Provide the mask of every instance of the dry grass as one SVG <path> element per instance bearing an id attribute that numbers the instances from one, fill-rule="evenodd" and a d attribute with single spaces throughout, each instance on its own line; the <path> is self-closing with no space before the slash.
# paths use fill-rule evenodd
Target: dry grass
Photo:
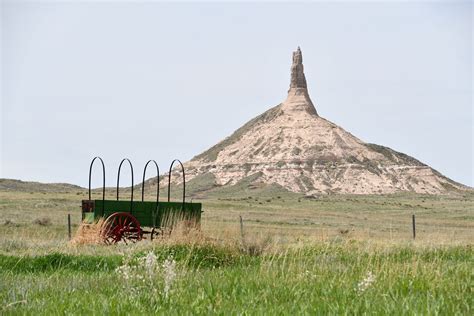
<path id="1" fill-rule="evenodd" d="M 101 235 L 102 228 L 105 221 L 102 218 L 97 221 L 91 224 L 87 223 L 81 223 L 77 230 L 75 235 L 68 244 L 72 245 L 98 244 L 104 244 L 103 239 Z"/>
<path id="2" fill-rule="evenodd" d="M 92 226 L 81 225 L 80 201 L 84 196 L 75 192 L 67 193 L 32 193 L 0 191 L 0 212 L 2 219 L 0 226 L 0 253 L 36 255 L 56 251 L 71 253 L 122 253 L 126 248 L 141 249 L 160 243 L 185 243 L 189 244 L 208 243 L 238 248 L 245 253 L 275 252 L 282 249 L 318 242 L 359 241 L 376 244 L 457 245 L 472 244 L 474 224 L 473 210 L 474 204 L 474 195 L 458 196 L 395 195 L 387 196 L 329 196 L 316 199 L 294 199 L 289 197 L 275 198 L 252 197 L 210 200 L 204 200 L 201 223 L 189 223 L 180 218 L 173 229 L 164 231 L 151 242 L 148 235 L 144 241 L 125 247 L 95 247 L 101 243 L 98 233 L 100 229 L 97 224 Z M 72 242 L 68 241 L 67 214 L 71 214 L 73 232 L 77 230 Z M 411 214 L 416 214 L 417 232 L 416 241 L 412 239 Z M 32 224 L 35 219 L 50 217 L 50 225 Z M 243 239 L 240 228 L 239 215 L 243 217 Z M 83 247 L 71 247 L 71 245 L 86 245 Z M 164 220 L 171 223 L 176 219 Z"/>
<path id="3" fill-rule="evenodd" d="M 162 220 L 162 227 L 154 237 L 153 242 L 161 244 L 207 244 L 216 242 L 215 238 L 208 237 L 201 229 L 201 225 L 199 221 L 191 220 L 183 218 L 182 215 L 175 215 L 169 214 L 166 218 Z"/>
<path id="4" fill-rule="evenodd" d="M 161 228 L 155 230 L 152 242 L 155 244 L 201 244 L 212 244 L 217 242 L 217 239 L 207 236 L 200 228 L 200 223 L 193 220 L 183 219 L 183 217 L 178 215 L 179 216 L 167 216 L 165 219 Z M 70 240 L 69 245 L 77 246 L 78 245 L 104 244 L 102 233 L 106 221 L 102 218 L 92 224 L 83 222 L 78 228 L 73 238 Z M 143 239 L 149 239 L 150 237 L 145 235 Z"/>
<path id="5" fill-rule="evenodd" d="M 223 247 L 230 250 L 253 256 L 257 256 L 267 252 L 271 252 L 275 250 L 281 250 L 282 246 L 278 243 L 278 239 L 264 232 L 258 232 L 252 231 L 246 232 L 236 227 L 228 229 L 215 231 L 211 232 L 202 230 L 200 222 L 184 219 L 177 215 L 164 222 L 165 229 L 163 233 L 153 240 L 153 243 L 171 245 L 185 245 L 214 246 Z"/>

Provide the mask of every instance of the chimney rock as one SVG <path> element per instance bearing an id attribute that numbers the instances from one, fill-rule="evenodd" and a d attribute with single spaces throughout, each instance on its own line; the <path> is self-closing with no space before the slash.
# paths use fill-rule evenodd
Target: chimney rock
<path id="1" fill-rule="evenodd" d="M 313 115 L 318 116 L 317 112 L 309 96 L 308 92 L 306 79 L 304 74 L 304 70 L 302 54 L 300 47 L 299 46 L 293 54 L 291 70 L 291 75 L 290 88 L 288 91 L 288 96 L 286 100 L 283 104 L 283 109 L 289 112 L 298 111 L 305 111 Z"/>
<path id="2" fill-rule="evenodd" d="M 293 62 L 291 68 L 291 78 L 290 89 L 293 88 L 305 88 L 306 90 L 307 86 L 306 79 L 304 73 L 304 67 L 302 63 L 302 54 L 300 48 L 299 46 L 295 52 L 293 52 Z"/>

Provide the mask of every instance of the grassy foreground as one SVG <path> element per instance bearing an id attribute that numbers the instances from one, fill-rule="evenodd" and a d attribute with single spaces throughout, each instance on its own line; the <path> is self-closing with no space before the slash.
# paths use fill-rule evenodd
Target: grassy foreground
<path id="1" fill-rule="evenodd" d="M 121 315 L 150 313 L 172 315 L 205 314 L 373 314 L 412 314 L 469 315 L 473 314 L 474 264 L 474 195 L 444 197 L 413 195 L 373 196 L 323 196 L 313 200 L 290 195 L 254 195 L 219 197 L 203 201 L 202 233 L 153 242 L 146 240 L 136 244 L 115 246 L 72 244 L 68 242 L 66 221 L 68 212 L 72 215 L 73 230 L 77 229 L 80 214 L 79 206 L 85 192 L 0 192 L 0 315 L 47 315 L 70 314 L 97 315 Z M 417 239 L 412 239 L 411 214 L 417 215 Z M 244 239 L 240 232 L 239 215 L 244 219 Z"/>
<path id="2" fill-rule="evenodd" d="M 57 253 L 38 257 L 0 255 L 0 300 L 2 304 L 2 314 L 136 314 L 149 313 L 172 314 L 338 314 L 419 314 L 470 315 L 473 307 L 472 263 L 474 259 L 472 246 L 438 247 L 418 247 L 411 245 L 382 247 L 361 242 L 348 242 L 343 241 L 314 245 L 282 252 L 257 256 L 250 256 L 237 249 L 215 245 L 145 245 L 125 255 L 75 255 Z M 172 272 L 165 264 L 173 261 Z"/>

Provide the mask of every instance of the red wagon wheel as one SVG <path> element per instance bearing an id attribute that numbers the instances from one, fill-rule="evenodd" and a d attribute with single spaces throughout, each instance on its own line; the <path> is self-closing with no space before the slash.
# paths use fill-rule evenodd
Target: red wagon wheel
<path id="1" fill-rule="evenodd" d="M 132 215 L 128 213 L 124 212 L 118 212 L 110 215 L 105 221 L 102 227 L 101 231 L 101 235 L 104 240 L 105 244 L 114 244 L 122 241 L 126 244 L 135 242 L 142 239 L 143 234 L 139 223 L 136 218 Z"/>

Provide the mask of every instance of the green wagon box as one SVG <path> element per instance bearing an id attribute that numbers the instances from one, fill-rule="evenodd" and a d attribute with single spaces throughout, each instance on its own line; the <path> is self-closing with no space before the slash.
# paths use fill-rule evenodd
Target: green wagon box
<path id="1" fill-rule="evenodd" d="M 179 160 L 174 160 L 170 166 L 168 180 L 168 201 L 159 201 L 159 168 L 157 164 L 154 160 L 149 160 L 146 164 L 143 171 L 142 192 L 142 197 L 141 201 L 133 201 L 133 194 L 134 183 L 133 168 L 131 161 L 126 158 L 122 160 L 119 166 L 117 178 L 116 200 L 105 200 L 105 165 L 103 161 L 100 157 L 95 157 L 90 164 L 89 177 L 89 199 L 82 201 L 82 219 L 84 223 L 91 224 L 102 219 L 104 220 L 100 233 L 105 243 L 111 244 L 121 242 L 133 242 L 143 239 L 145 234 L 150 234 L 151 239 L 165 231 L 170 231 L 177 222 L 184 222 L 199 228 L 202 210 L 202 203 L 185 202 L 185 174 L 184 167 Z M 181 202 L 170 202 L 171 172 L 175 162 L 179 162 L 181 166 L 183 178 L 183 194 Z M 144 196 L 145 176 L 147 167 L 150 162 L 154 163 L 158 172 L 157 181 L 157 188 L 156 201 L 144 201 Z M 102 199 L 98 200 L 91 199 L 91 179 L 92 167 L 97 158 L 102 164 L 103 176 Z M 131 187 L 131 196 L 129 201 L 119 200 L 119 193 L 120 173 L 122 165 L 126 160 L 129 164 L 131 169 L 132 184 Z"/>

